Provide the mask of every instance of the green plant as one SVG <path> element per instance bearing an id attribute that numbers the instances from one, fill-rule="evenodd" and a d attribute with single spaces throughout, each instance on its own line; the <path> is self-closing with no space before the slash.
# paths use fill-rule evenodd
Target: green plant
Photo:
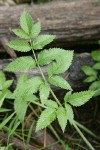
<path id="1" fill-rule="evenodd" d="M 95 63 L 92 67 L 88 66 L 83 66 L 82 69 L 87 76 L 89 76 L 83 81 L 87 83 L 91 83 L 91 85 L 89 87 L 90 90 L 94 90 L 95 92 L 94 96 L 96 96 L 100 95 L 100 51 L 92 51 L 91 54 L 92 59 L 96 62 Z"/>
<path id="2" fill-rule="evenodd" d="M 14 34 L 23 39 L 21 40 L 14 40 L 8 43 L 7 45 L 11 48 L 17 51 L 23 52 L 27 52 L 32 51 L 33 55 L 34 56 L 26 56 L 20 57 L 16 59 L 7 66 L 7 67 L 3 70 L 12 72 L 23 71 L 37 67 L 38 67 L 39 71 L 40 71 L 41 77 L 39 76 L 28 78 L 28 76 L 24 74 L 20 76 L 16 88 L 12 94 L 10 96 L 11 99 L 14 99 L 14 110 L 16 114 L 15 120 L 13 121 L 13 130 L 12 134 L 13 133 L 21 122 L 23 127 L 23 125 L 25 120 L 26 113 L 29 106 L 33 112 L 34 113 L 39 117 L 36 124 L 36 132 L 42 129 L 44 129 L 44 130 L 49 126 L 51 130 L 52 130 L 56 137 L 61 143 L 63 145 L 64 149 L 66 149 L 66 145 L 65 144 L 59 137 L 56 132 L 51 125 L 52 122 L 57 119 L 60 126 L 63 132 L 64 132 L 68 121 L 73 126 L 74 126 L 77 131 L 86 143 L 91 150 L 95 150 L 94 149 L 91 144 L 87 140 L 78 127 L 78 125 L 74 119 L 74 113 L 72 108 L 73 106 L 77 107 L 82 105 L 86 103 L 94 94 L 94 91 L 89 90 L 80 92 L 73 93 L 73 91 L 71 87 L 67 81 L 58 74 L 60 74 L 65 72 L 70 66 L 72 62 L 73 56 L 73 51 L 66 50 L 58 48 L 51 48 L 43 50 L 36 57 L 35 51 L 37 51 L 43 49 L 44 47 L 55 39 L 55 35 L 39 35 L 41 30 L 41 25 L 39 21 L 33 24 L 33 21 L 31 16 L 25 11 L 22 12 L 20 19 L 20 27 L 21 28 L 12 30 Z M 51 84 L 53 85 L 61 88 L 67 90 L 63 103 L 60 102 L 60 101 L 55 94 L 50 86 Z M 47 74 L 48 72 L 48 77 L 46 78 L 43 73 L 41 66 L 45 66 L 43 65 L 48 65 Z M 32 104 L 36 105 L 40 108 L 41 115 L 37 114 L 36 113 Z M 1 126 L 2 129 L 7 122 L 7 121 Z M 39 92 L 39 96 L 35 96 L 37 92 Z M 49 98 L 50 93 L 52 95 L 52 99 Z M 8 120 L 15 114 L 13 113 L 10 117 Z M 15 121 L 16 121 L 18 125 L 14 124 L 14 122 Z M 10 84 L 12 83 L 11 81 Z"/>

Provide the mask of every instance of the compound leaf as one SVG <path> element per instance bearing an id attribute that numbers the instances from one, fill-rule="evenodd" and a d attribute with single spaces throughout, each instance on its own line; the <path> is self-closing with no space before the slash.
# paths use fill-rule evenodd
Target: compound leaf
<path id="1" fill-rule="evenodd" d="M 26 52 L 30 51 L 31 49 L 31 45 L 30 47 L 29 43 L 26 42 L 21 40 L 13 40 L 11 41 L 7 44 L 10 48 L 11 48 L 17 51 Z"/>
<path id="2" fill-rule="evenodd" d="M 11 30 L 13 31 L 15 35 L 23 39 L 30 39 L 30 37 L 24 30 L 20 29 L 15 29 Z"/>
<path id="3" fill-rule="evenodd" d="M 65 131 L 65 128 L 67 124 L 67 116 L 66 109 L 63 107 L 59 107 L 56 113 L 57 113 L 57 118 L 60 126 L 63 132 Z"/>
<path id="4" fill-rule="evenodd" d="M 48 83 L 45 82 L 41 84 L 39 88 L 40 95 L 40 99 L 42 104 L 46 104 L 45 103 L 49 96 L 50 91 L 50 87 Z"/>
<path id="5" fill-rule="evenodd" d="M 88 101 L 89 101 L 90 97 L 91 99 L 95 93 L 94 91 L 89 90 L 87 91 L 77 92 L 72 94 L 72 95 L 69 96 L 67 102 L 69 102 L 71 105 L 76 106 L 80 106 L 84 104 Z"/>
<path id="6" fill-rule="evenodd" d="M 49 78 L 49 82 L 54 85 L 62 88 L 68 90 L 72 90 L 71 87 L 67 81 L 63 78 L 59 76 L 53 76 Z"/>
<path id="7" fill-rule="evenodd" d="M 44 50 L 44 51 L 39 53 L 38 57 L 38 61 L 40 65 L 44 65 L 48 64 L 54 60 L 56 60 L 56 62 L 54 62 L 49 66 L 48 73 L 50 77 L 52 74 L 57 74 L 65 72 L 69 67 L 71 64 L 73 57 L 73 51 L 66 50 L 58 48 L 51 48 L 48 50 Z"/>
<path id="8" fill-rule="evenodd" d="M 24 57 L 20 57 L 16 59 L 14 60 L 16 61 L 11 62 L 5 69 L 5 70 L 15 72 L 22 71 L 34 68 L 36 65 L 35 60 L 34 62 L 34 58 L 33 60 L 31 56 L 22 56 Z"/>
<path id="9" fill-rule="evenodd" d="M 20 17 L 20 25 L 23 30 L 27 33 L 30 34 L 32 29 L 33 23 L 32 18 L 28 12 L 24 11 L 23 11 Z"/>
<path id="10" fill-rule="evenodd" d="M 56 113 L 55 112 L 56 110 L 52 108 L 48 108 L 44 110 L 41 114 L 36 126 L 36 131 L 38 131 L 46 127 L 52 123 L 56 118 Z"/>
<path id="11" fill-rule="evenodd" d="M 53 35 L 40 35 L 40 37 L 39 35 L 33 43 L 33 48 L 34 50 L 41 49 L 46 45 L 50 43 L 54 40 L 55 36 Z"/>

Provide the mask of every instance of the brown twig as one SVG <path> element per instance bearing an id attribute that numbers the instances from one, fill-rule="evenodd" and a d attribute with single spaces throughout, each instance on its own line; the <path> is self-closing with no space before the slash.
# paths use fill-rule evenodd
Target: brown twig
<path id="1" fill-rule="evenodd" d="M 17 56 L 15 52 L 9 48 L 6 44 L 8 43 L 8 39 L 4 37 L 3 36 L 0 40 L 1 43 L 4 48 L 4 49 L 11 57 L 12 58 L 16 58 Z"/>
<path id="2" fill-rule="evenodd" d="M 47 141 L 46 136 L 46 128 L 44 128 L 44 149 L 46 146 L 46 139 Z"/>
<path id="3" fill-rule="evenodd" d="M 13 146 L 21 150 L 24 150 L 24 145 L 22 141 L 14 137 L 10 137 L 9 140 L 10 143 L 13 143 Z M 2 139 L 4 143 L 7 143 L 8 139 L 8 137 L 4 132 L 0 132 L 0 139 Z M 29 145 L 31 144 L 26 144 L 26 150 L 37 150 L 37 148 L 33 146 Z"/>

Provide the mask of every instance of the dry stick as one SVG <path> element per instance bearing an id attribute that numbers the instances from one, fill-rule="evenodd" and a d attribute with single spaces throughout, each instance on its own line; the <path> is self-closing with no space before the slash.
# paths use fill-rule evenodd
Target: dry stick
<path id="1" fill-rule="evenodd" d="M 46 143 L 47 138 L 46 133 L 46 127 L 44 130 L 44 148 L 45 148 L 47 144 Z"/>
<path id="2" fill-rule="evenodd" d="M 15 52 L 16 51 L 11 50 L 6 44 L 8 43 L 8 39 L 4 37 L 3 36 L 0 40 L 1 43 L 4 48 L 4 49 L 11 57 L 12 58 L 16 58 L 17 56 Z"/>
<path id="3" fill-rule="evenodd" d="M 23 142 L 20 140 L 14 137 L 10 137 L 9 140 L 10 143 L 13 143 L 13 146 L 21 150 L 25 149 L 24 148 Z M 0 139 L 1 139 L 6 143 L 7 143 L 8 137 L 4 132 L 0 132 Z M 31 144 L 26 144 L 26 150 L 37 150 L 37 148 L 34 148 L 36 147 L 29 145 Z"/>

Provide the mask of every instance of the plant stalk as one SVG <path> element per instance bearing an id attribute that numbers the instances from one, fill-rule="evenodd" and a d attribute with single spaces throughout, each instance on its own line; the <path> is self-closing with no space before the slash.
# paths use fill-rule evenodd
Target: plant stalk
<path id="1" fill-rule="evenodd" d="M 73 125 L 76 130 L 80 135 L 85 142 L 89 148 L 91 150 L 95 150 L 91 144 L 86 138 L 78 127 L 74 121 Z"/>
<path id="2" fill-rule="evenodd" d="M 47 81 L 40 66 L 36 57 L 34 50 L 32 48 L 32 50 L 34 57 L 35 60 L 41 75 L 44 81 Z M 54 98 L 59 105 L 62 106 L 58 99 L 54 93 L 50 87 L 50 89 L 51 93 Z M 32 47 L 32 43 L 30 39 L 30 41 Z"/>

